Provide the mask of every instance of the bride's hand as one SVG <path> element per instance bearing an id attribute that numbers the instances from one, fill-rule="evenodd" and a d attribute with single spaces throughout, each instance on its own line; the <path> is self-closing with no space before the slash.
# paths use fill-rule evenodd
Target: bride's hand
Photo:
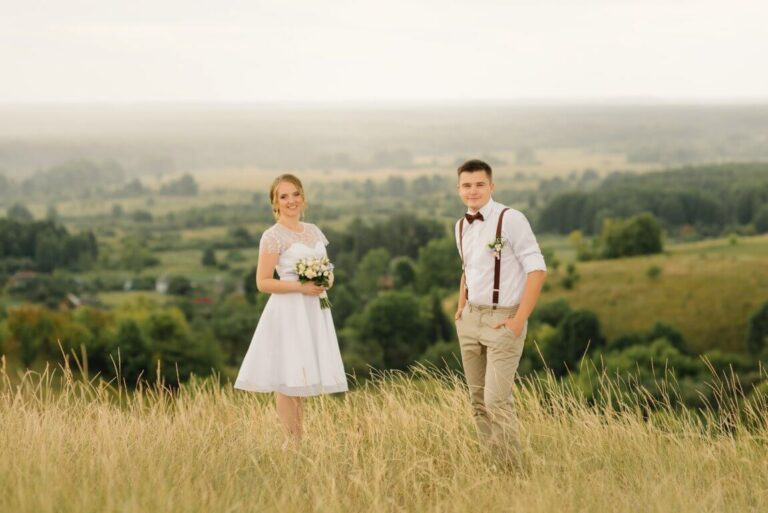
<path id="1" fill-rule="evenodd" d="M 332 271 L 329 275 L 329 282 L 328 289 L 329 289 L 333 286 L 334 282 L 334 275 Z"/>
<path id="2" fill-rule="evenodd" d="M 305 282 L 300 285 L 299 291 L 303 294 L 314 296 L 319 296 L 322 292 L 326 290 L 325 288 L 312 282 Z"/>

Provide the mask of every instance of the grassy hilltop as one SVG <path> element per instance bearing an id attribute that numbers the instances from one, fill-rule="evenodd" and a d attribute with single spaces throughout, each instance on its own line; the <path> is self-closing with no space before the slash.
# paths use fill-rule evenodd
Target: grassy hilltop
<path id="1" fill-rule="evenodd" d="M 162 389 L 126 390 L 83 382 L 64 372 L 27 375 L 19 385 L 11 385 L 4 370 L 0 374 L 0 437 L 4 453 L 0 463 L 0 510 L 11 512 L 104 513 L 130 511 L 195 512 L 305 511 L 322 512 L 524 512 L 628 511 L 637 512 L 765 511 L 768 501 L 766 396 L 760 392 L 746 402 L 734 386 L 718 383 L 720 406 L 697 414 L 678 410 L 661 402 L 648 417 L 646 396 L 640 389 L 621 403 L 600 401 L 590 406 L 572 390 L 553 380 L 524 381 L 516 394 L 526 452 L 521 470 L 504 472 L 494 467 L 476 444 L 467 395 L 460 379 L 423 374 L 412 379 L 392 374 L 343 396 L 310 399 L 306 416 L 307 437 L 302 446 L 285 448 L 272 403 L 266 395 L 242 393 L 212 381 L 193 381 L 174 393 Z M 611 396 L 612 384 L 603 378 L 603 398 Z"/>

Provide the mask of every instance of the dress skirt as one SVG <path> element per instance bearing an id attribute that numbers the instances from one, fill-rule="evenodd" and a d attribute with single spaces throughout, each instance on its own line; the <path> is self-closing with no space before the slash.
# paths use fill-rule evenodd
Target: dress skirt
<path id="1" fill-rule="evenodd" d="M 330 309 L 320 309 L 319 297 L 296 293 L 271 294 L 262 314 L 238 374 L 234 387 L 243 390 L 257 392 L 279 392 L 288 396 L 301 397 L 348 391 L 348 387 Z"/>

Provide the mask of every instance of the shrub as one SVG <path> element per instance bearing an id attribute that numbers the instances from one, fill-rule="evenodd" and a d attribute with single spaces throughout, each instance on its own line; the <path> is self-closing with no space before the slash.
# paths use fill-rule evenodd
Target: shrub
<path id="1" fill-rule="evenodd" d="M 646 271 L 646 275 L 649 279 L 653 280 L 657 280 L 661 275 L 662 271 L 660 267 L 656 265 L 650 265 Z"/>
<path id="2" fill-rule="evenodd" d="M 643 255 L 660 253 L 663 247 L 661 226 L 652 214 L 645 213 L 623 220 L 606 220 L 601 235 L 601 239 L 603 246 L 603 256 L 607 258 L 618 258 L 628 256 Z"/>
<path id="3" fill-rule="evenodd" d="M 568 314 L 558 325 L 558 333 L 549 342 L 544 349 L 544 355 L 547 365 L 558 375 L 562 375 L 569 369 L 574 369 L 580 359 L 586 352 L 605 345 L 605 341 L 602 335 L 599 320 L 593 312 L 585 310 L 577 310 Z"/>

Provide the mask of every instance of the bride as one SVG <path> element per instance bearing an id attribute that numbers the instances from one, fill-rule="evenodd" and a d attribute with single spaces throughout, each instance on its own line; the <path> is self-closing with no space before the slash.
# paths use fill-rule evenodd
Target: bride
<path id="1" fill-rule="evenodd" d="M 234 385 L 238 389 L 257 392 L 275 392 L 278 417 L 291 438 L 299 441 L 303 434 L 303 397 L 347 391 L 347 383 L 330 309 L 321 309 L 319 297 L 326 289 L 311 282 L 300 283 L 295 268 L 298 259 L 325 257 L 328 241 L 316 225 L 300 221 L 306 204 L 303 186 L 298 178 L 290 174 L 283 174 L 273 181 L 270 192 L 273 213 L 277 222 L 265 231 L 261 237 L 256 275 L 256 284 L 259 291 L 271 294 L 260 319 Z M 273 278 L 276 270 L 280 279 Z"/>

